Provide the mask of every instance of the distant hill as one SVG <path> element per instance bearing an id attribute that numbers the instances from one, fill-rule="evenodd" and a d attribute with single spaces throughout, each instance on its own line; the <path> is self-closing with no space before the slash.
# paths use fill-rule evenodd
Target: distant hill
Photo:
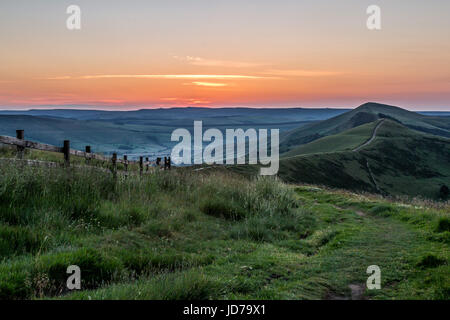
<path id="1" fill-rule="evenodd" d="M 26 138 L 35 141 L 62 146 L 63 139 L 71 140 L 73 148 L 83 149 L 85 145 L 91 145 L 96 152 L 113 153 L 133 155 L 146 155 L 170 153 L 170 149 L 175 144 L 170 141 L 171 132 L 178 128 L 192 129 L 194 121 L 201 120 L 205 129 L 212 127 L 224 130 L 228 128 L 278 128 L 282 132 L 290 130 L 312 122 L 327 119 L 343 113 L 349 110 L 335 109 L 271 108 L 264 109 L 242 108 L 174 108 L 170 109 L 146 109 L 134 111 L 111 111 L 64 109 L 17 111 L 0 111 L 0 135 L 15 136 L 15 129 L 25 129 Z"/>
<path id="2" fill-rule="evenodd" d="M 397 107 L 375 103 L 366 103 L 355 109 L 330 119 L 316 123 L 313 123 L 290 131 L 283 134 L 281 141 L 280 152 L 287 152 L 299 146 L 321 138 L 327 136 L 334 135 L 352 128 L 384 118 L 393 120 L 415 130 L 445 137 L 450 137 L 450 117 L 428 116 L 405 110 Z"/>
<path id="3" fill-rule="evenodd" d="M 166 148 L 163 142 L 170 141 L 170 135 L 166 132 L 158 132 L 151 128 L 145 131 L 132 126 L 125 127 L 116 125 L 111 123 L 94 121 L 83 121 L 71 119 L 38 117 L 25 115 L 0 115 L 0 135 L 4 135 L 15 136 L 15 130 L 20 129 L 25 129 L 25 139 L 60 146 L 61 146 L 66 139 L 71 141 L 71 147 L 76 149 L 83 150 L 86 145 L 91 145 L 95 152 L 103 152 L 108 153 L 116 151 L 124 153 L 128 153 L 133 150 L 140 150 L 150 152 L 155 152 Z"/>
<path id="4" fill-rule="evenodd" d="M 419 132 L 411 129 L 395 121 L 387 119 L 380 127 L 372 143 L 355 152 L 349 150 L 357 144 L 357 138 L 349 139 L 345 137 L 357 136 L 357 132 L 361 133 L 360 142 L 368 138 L 369 129 L 375 127 L 375 122 L 322 139 L 295 149 L 299 155 L 281 158 L 279 175 L 283 180 L 295 183 L 299 182 L 325 185 L 334 187 L 380 193 L 386 195 L 398 195 L 419 196 L 438 198 L 440 188 L 443 184 L 450 185 L 450 139 Z M 333 140 L 344 144 L 343 151 L 332 152 L 335 147 Z M 330 153 L 326 148 L 325 140 L 330 142 Z M 312 150 L 318 153 L 308 153 Z M 346 147 L 344 141 L 348 142 Z"/>
<path id="5" fill-rule="evenodd" d="M 202 120 L 205 128 L 216 127 L 223 130 L 227 128 L 280 128 L 282 133 L 281 150 L 286 152 L 281 157 L 279 176 L 285 181 L 327 185 L 333 187 L 372 192 L 389 195 L 418 195 L 435 198 L 441 185 L 450 185 L 450 138 L 450 117 L 427 116 L 390 106 L 373 103 L 367 103 L 354 110 L 312 109 L 212 109 L 196 108 L 143 110 L 123 112 L 73 110 L 36 110 L 15 114 L 11 111 L 0 116 L 0 135 L 15 136 L 15 129 L 25 129 L 26 139 L 62 146 L 63 140 L 70 139 L 73 148 L 81 149 L 90 144 L 95 152 L 126 154 L 131 156 L 169 153 L 173 144 L 170 140 L 171 131 L 181 127 L 191 130 L 194 120 Z M 238 166 L 235 170 L 243 172 L 256 172 L 255 166 Z M 353 151 L 363 145 L 359 151 Z M 377 126 L 377 134 L 373 136 Z"/>
<path id="6" fill-rule="evenodd" d="M 68 118 L 80 120 L 112 121 L 129 120 L 168 120 L 180 122 L 179 120 L 204 120 L 213 119 L 217 120 L 224 119 L 231 119 L 235 122 L 246 123 L 258 122 L 271 123 L 317 121 L 328 119 L 344 113 L 351 109 L 338 109 L 322 108 L 318 109 L 306 108 L 209 108 L 187 107 L 185 108 L 149 109 L 145 109 L 130 111 L 113 111 L 91 110 L 63 109 L 46 109 L 26 110 L 0 110 L 0 115 L 29 115 L 43 117 L 47 117 Z"/>

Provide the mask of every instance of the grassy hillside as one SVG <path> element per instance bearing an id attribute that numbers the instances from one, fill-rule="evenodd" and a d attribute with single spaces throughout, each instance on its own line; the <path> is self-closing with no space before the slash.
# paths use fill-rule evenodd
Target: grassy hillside
<path id="1" fill-rule="evenodd" d="M 292 151 L 300 153 L 300 155 L 281 159 L 279 176 L 283 179 L 290 182 L 303 182 L 357 190 L 361 190 L 389 195 L 397 195 L 420 196 L 435 198 L 439 197 L 439 190 L 442 185 L 450 185 L 450 140 L 418 132 L 390 120 L 385 120 L 378 130 L 375 140 L 369 145 L 357 152 L 347 151 L 328 153 L 322 153 L 301 155 L 302 150 L 312 149 L 321 152 L 325 152 L 327 145 L 319 140 Z M 374 124 L 359 127 L 339 135 L 329 137 L 325 142 L 329 141 L 352 145 L 352 139 L 342 139 L 350 133 L 363 132 L 360 141 L 367 138 L 367 129 Z"/>
<path id="2" fill-rule="evenodd" d="M 315 140 L 311 142 L 294 148 L 290 151 L 283 154 L 283 157 L 289 157 L 299 155 L 321 153 L 327 153 L 341 151 L 350 151 L 361 145 L 368 140 L 369 140 L 378 121 L 374 121 L 340 133 Z"/>
<path id="3" fill-rule="evenodd" d="M 304 126 L 290 131 L 283 134 L 281 141 L 280 152 L 288 152 L 294 148 L 326 136 L 334 135 L 366 123 L 370 123 L 380 119 L 387 118 L 398 122 L 412 129 L 444 137 L 450 137 L 450 117 L 438 117 L 428 116 L 405 110 L 397 107 L 375 103 L 366 103 L 355 109 L 333 118 Z"/>
<path id="4" fill-rule="evenodd" d="M 110 174 L 88 168 L 71 170 L 35 168 L 0 165 L 0 299 L 60 298 L 65 299 L 359 299 L 450 299 L 449 266 L 449 205 L 426 203 L 401 204 L 388 202 L 379 198 L 304 186 L 287 185 L 273 179 L 246 180 L 224 168 L 220 171 L 193 172 L 188 168 L 156 173 L 145 177 L 114 180 Z M 375 264 L 381 267 L 382 273 L 382 290 L 364 291 L 367 266 Z M 67 266 L 77 264 L 82 270 L 82 291 L 70 292 L 65 287 Z"/>
<path id="5" fill-rule="evenodd" d="M 423 195 L 431 197 L 437 195 L 436 189 L 443 184 L 450 186 L 450 139 L 444 138 L 440 139 L 435 136 L 417 133 L 416 131 L 408 129 L 394 122 L 387 121 L 378 130 L 377 137 L 373 143 L 360 151 L 366 158 L 369 161 L 371 170 L 381 190 L 385 190 L 390 193 L 399 194 Z"/>

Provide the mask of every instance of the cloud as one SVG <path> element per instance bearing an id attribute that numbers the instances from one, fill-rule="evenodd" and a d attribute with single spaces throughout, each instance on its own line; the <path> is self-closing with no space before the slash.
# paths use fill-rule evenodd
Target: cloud
<path id="1" fill-rule="evenodd" d="M 172 102 L 171 106 L 172 105 L 175 106 L 180 105 L 178 106 L 193 104 L 199 105 L 203 105 L 210 104 L 212 101 L 204 99 L 205 98 L 180 98 L 171 97 L 167 98 L 160 98 L 161 101 L 168 102 Z"/>
<path id="2" fill-rule="evenodd" d="M 70 76 L 59 76 L 57 77 L 51 77 L 43 78 L 43 80 L 65 80 L 74 79 Z M 42 79 L 37 79 L 40 80 Z"/>
<path id="3" fill-rule="evenodd" d="M 88 79 L 109 79 L 124 78 L 147 79 L 170 79 L 168 80 L 187 79 L 200 80 L 204 79 L 227 80 L 234 80 L 257 79 L 271 79 L 272 77 L 259 76 L 245 75 L 225 75 L 203 74 L 189 74 L 155 75 L 150 74 L 142 75 L 123 75 L 87 75 L 74 77 L 70 76 L 50 77 L 44 78 L 44 80 L 65 80 Z"/>
<path id="4" fill-rule="evenodd" d="M 284 76 L 305 77 L 315 77 L 332 76 L 336 75 L 341 74 L 340 72 L 330 71 L 312 70 L 292 69 L 288 70 L 276 69 L 271 69 L 261 73 L 263 74 L 279 76 Z"/>
<path id="5" fill-rule="evenodd" d="M 189 103 L 192 104 L 203 104 L 201 105 L 208 104 L 209 104 L 213 101 L 205 100 L 189 100 Z"/>
<path id="6" fill-rule="evenodd" d="M 173 56 L 176 60 L 184 61 L 192 65 L 199 66 L 209 66 L 218 67 L 241 68 L 249 68 L 259 66 L 261 66 L 261 64 L 246 62 L 236 61 L 218 60 L 210 59 L 206 59 L 199 57 L 187 56 L 185 57 Z"/>
<path id="7" fill-rule="evenodd" d="M 191 83 L 198 86 L 215 87 L 222 87 L 227 86 L 227 84 L 221 83 L 202 82 L 193 82 Z"/>

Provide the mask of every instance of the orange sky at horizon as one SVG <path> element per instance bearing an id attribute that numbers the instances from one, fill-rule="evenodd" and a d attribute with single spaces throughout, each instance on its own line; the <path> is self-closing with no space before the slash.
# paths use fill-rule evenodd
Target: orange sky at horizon
<path id="1" fill-rule="evenodd" d="M 450 23 L 443 12 L 450 12 L 450 4 L 443 1 L 440 9 L 416 0 L 392 2 L 381 1 L 383 28 L 379 31 L 371 31 L 365 28 L 367 1 L 344 0 L 339 4 L 326 4 L 322 0 L 303 5 L 291 0 L 248 2 L 243 3 L 235 0 L 211 2 L 201 0 L 175 1 L 171 4 L 132 0 L 106 5 L 106 1 L 77 1 L 82 10 L 82 30 L 70 31 L 65 28 L 65 8 L 72 2 L 66 1 L 45 5 L 18 0 L 10 4 L 0 3 L 0 109 L 16 109 L 41 107 L 88 106 L 97 109 L 124 110 L 129 109 L 196 106 L 203 107 L 355 107 L 367 101 L 387 103 L 413 110 L 450 110 Z"/>

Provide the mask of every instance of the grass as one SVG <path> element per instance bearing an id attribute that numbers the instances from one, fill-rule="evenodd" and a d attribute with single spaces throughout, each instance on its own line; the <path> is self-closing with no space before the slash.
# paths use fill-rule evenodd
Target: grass
<path id="1" fill-rule="evenodd" d="M 38 150 L 32 149 L 25 149 L 23 153 L 23 160 L 33 160 L 56 163 L 58 165 L 62 166 L 65 162 L 63 153 L 58 153 Z M 109 161 L 104 161 L 92 159 L 87 162 L 85 158 L 77 156 L 71 155 L 70 160 L 71 164 L 77 166 L 92 166 L 112 170 L 112 163 Z M 0 145 L 0 159 L 14 160 L 17 156 L 17 150 L 15 146 L 5 145 Z M 139 164 L 135 163 L 130 163 L 128 166 L 128 170 L 132 172 L 139 172 Z M 117 163 L 117 170 L 125 170 L 125 166 L 121 163 Z"/>
<path id="2" fill-rule="evenodd" d="M 371 138 L 374 129 L 378 122 L 379 121 L 374 121 L 334 135 L 324 137 L 303 145 L 297 147 L 284 154 L 283 157 L 289 157 L 308 154 L 326 153 L 342 151 L 350 151 L 361 145 Z"/>
<path id="3" fill-rule="evenodd" d="M 373 264 L 379 265 L 382 271 L 382 290 L 364 292 L 370 299 L 449 299 L 449 257 L 448 204 L 428 202 L 405 204 L 337 190 L 332 191 L 316 187 L 288 185 L 274 178 L 246 178 L 226 170 L 194 172 L 186 168 L 146 175 L 113 178 L 111 174 L 94 168 L 60 168 L 24 167 L 2 164 L 0 168 L 0 299 L 315 299 L 350 296 L 349 284 L 363 284 L 367 278 L 366 267 Z M 65 286 L 68 275 L 65 271 L 70 264 L 81 267 L 82 291 L 69 291 Z"/>

